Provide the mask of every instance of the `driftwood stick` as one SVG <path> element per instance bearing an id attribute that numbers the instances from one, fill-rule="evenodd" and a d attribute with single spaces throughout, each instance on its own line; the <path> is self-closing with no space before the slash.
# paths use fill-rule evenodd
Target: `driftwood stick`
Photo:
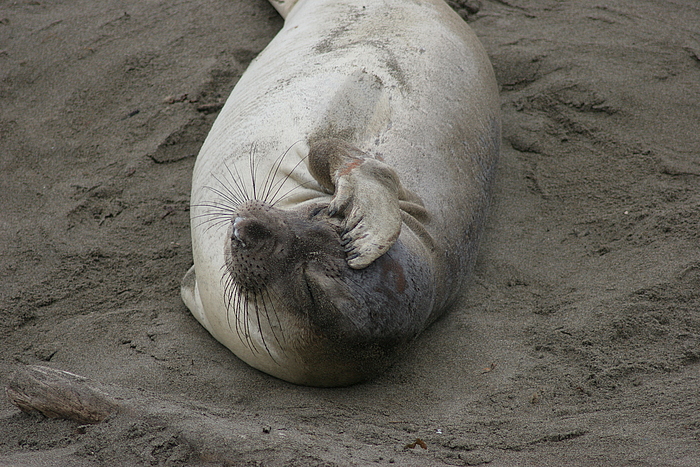
<path id="1" fill-rule="evenodd" d="M 99 423 L 118 410 L 117 404 L 106 394 L 98 389 L 85 378 L 71 373 L 42 366 L 24 366 L 17 370 L 6 388 L 6 393 L 10 401 L 26 413 L 39 412 L 50 418 L 62 418 L 74 420 L 80 423 Z"/>

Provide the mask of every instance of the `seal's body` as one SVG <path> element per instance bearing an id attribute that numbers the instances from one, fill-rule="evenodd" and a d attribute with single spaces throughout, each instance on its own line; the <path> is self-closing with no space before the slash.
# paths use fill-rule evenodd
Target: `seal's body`
<path id="1" fill-rule="evenodd" d="M 194 169 L 191 206 L 194 265 L 183 281 L 182 297 L 196 318 L 217 339 L 247 363 L 270 374 L 295 383 L 322 386 L 348 385 L 372 377 L 387 367 L 405 347 L 457 297 L 474 261 L 500 141 L 499 101 L 493 72 L 482 46 L 463 20 L 440 0 L 406 1 L 301 0 L 288 14 L 283 29 L 245 71 L 214 124 L 200 152 Z"/>

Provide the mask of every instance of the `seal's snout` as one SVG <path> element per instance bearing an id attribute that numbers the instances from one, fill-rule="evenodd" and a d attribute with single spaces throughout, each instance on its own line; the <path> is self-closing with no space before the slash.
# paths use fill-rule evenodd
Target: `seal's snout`
<path id="1" fill-rule="evenodd" d="M 311 208 L 307 211 L 299 212 L 282 210 L 260 200 L 251 200 L 238 206 L 230 221 L 227 244 L 225 248 L 227 269 L 234 284 L 249 293 L 276 283 L 281 288 L 280 277 L 288 277 L 287 284 L 291 289 L 296 290 L 300 276 L 295 279 L 288 279 L 294 275 L 302 273 L 310 262 L 325 264 L 324 270 L 335 269 L 337 263 L 345 267 L 345 255 L 337 232 L 317 208 Z M 281 297 L 293 295 L 294 291 L 286 290 L 278 293 Z M 306 305 L 299 305 L 295 308 L 302 308 Z"/>
<path id="2" fill-rule="evenodd" d="M 259 200 L 251 200 L 239 206 L 231 221 L 230 228 L 230 242 L 232 248 L 249 250 L 268 249 L 284 238 L 286 229 L 286 222 L 281 212 L 269 204 Z"/>
<path id="3" fill-rule="evenodd" d="M 226 246 L 227 268 L 234 284 L 247 292 L 255 291 L 266 285 L 271 278 L 277 276 L 282 269 L 280 265 L 286 261 L 286 253 L 288 241 L 286 222 L 280 212 L 267 203 L 257 200 L 251 200 L 239 206 L 231 219 L 229 226 L 229 239 Z"/>
<path id="4" fill-rule="evenodd" d="M 238 243 L 241 247 L 246 248 L 260 242 L 270 238 L 272 234 L 271 230 L 262 222 L 259 219 L 247 217 L 242 217 L 238 216 L 233 221 L 233 226 L 231 240 Z"/>

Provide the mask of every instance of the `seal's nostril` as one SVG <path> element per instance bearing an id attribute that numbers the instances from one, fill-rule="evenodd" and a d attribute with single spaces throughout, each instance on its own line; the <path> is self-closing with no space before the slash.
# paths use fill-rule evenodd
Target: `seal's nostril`
<path id="1" fill-rule="evenodd" d="M 231 236 L 231 240 L 238 243 L 245 248 L 246 246 L 245 242 L 243 241 L 241 229 L 243 225 L 245 219 L 241 217 L 236 217 L 232 223 L 233 227 L 232 235 Z"/>
<path id="2" fill-rule="evenodd" d="M 240 232 L 238 229 L 234 229 L 231 239 L 233 242 L 237 242 L 239 244 L 244 248 L 248 247 L 241 237 Z"/>

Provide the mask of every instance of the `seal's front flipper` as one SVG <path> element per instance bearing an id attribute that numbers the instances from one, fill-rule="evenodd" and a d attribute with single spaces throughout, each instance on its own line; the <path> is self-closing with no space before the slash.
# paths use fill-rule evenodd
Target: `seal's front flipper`
<path id="1" fill-rule="evenodd" d="M 419 198 L 414 194 L 403 188 L 396 172 L 389 166 L 341 140 L 332 138 L 314 142 L 310 145 L 309 160 L 310 171 L 323 187 L 335 194 L 329 206 L 329 215 L 344 215 L 344 232 L 342 238 L 346 248 L 348 265 L 356 270 L 366 267 L 383 254 L 393 245 L 400 233 L 403 219 L 406 213 L 424 223 L 428 216 Z"/>

